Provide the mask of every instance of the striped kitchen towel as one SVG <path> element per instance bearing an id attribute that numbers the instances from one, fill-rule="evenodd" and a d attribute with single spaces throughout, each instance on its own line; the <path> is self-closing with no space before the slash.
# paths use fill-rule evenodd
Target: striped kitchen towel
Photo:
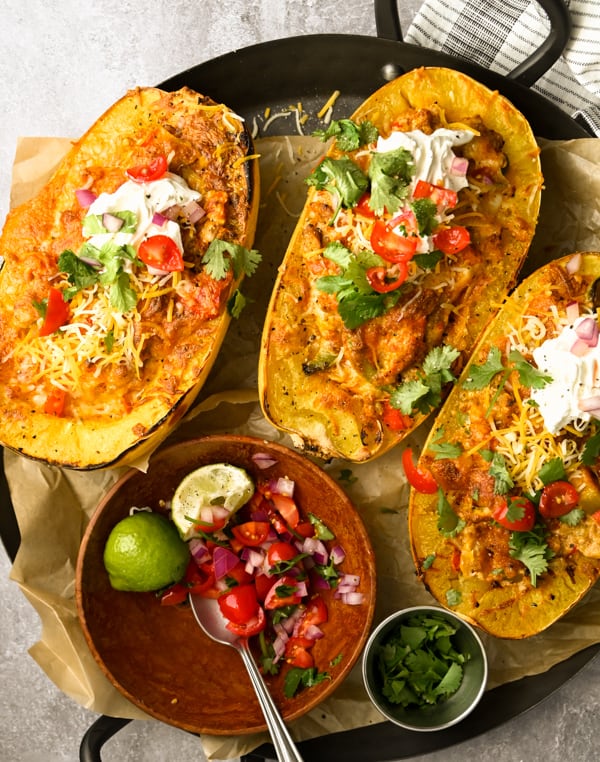
<path id="1" fill-rule="evenodd" d="M 504 75 L 509 73 L 539 47 L 548 36 L 549 21 L 540 4 L 527 0 L 425 0 L 404 37 L 406 42 L 439 50 L 483 66 Z M 572 18 L 572 33 L 563 54 L 550 69 L 532 87 L 574 117 L 595 135 L 600 136 L 600 0 L 565 0 Z"/>

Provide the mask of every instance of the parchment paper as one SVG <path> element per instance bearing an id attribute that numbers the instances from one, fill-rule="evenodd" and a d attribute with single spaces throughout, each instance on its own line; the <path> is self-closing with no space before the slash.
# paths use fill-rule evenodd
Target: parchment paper
<path id="1" fill-rule="evenodd" d="M 98 713 L 137 719 L 150 719 L 111 686 L 95 663 L 79 626 L 74 597 L 74 576 L 79 543 L 100 495 L 121 475 L 122 470 L 82 473 L 40 465 L 7 451 L 5 468 L 23 541 L 10 574 L 37 611 L 42 624 L 41 639 L 29 650 L 32 657 L 60 689 L 84 706 Z M 196 405 L 168 442 L 214 432 L 244 433 L 292 444 L 263 419 L 257 400 L 257 356 L 261 329 L 274 278 L 305 195 L 304 179 L 324 145 L 307 137 L 260 139 L 256 147 L 261 156 L 262 201 L 255 247 L 264 255 L 259 273 L 244 283 L 244 292 L 252 300 L 240 320 L 233 322 L 212 372 Z M 400 446 L 371 463 L 351 466 L 351 481 L 340 478 L 348 463 L 333 461 L 324 468 L 340 480 L 360 512 L 369 531 L 377 559 L 378 590 L 374 625 L 397 608 L 434 601 L 416 580 L 407 537 L 407 486 L 404 482 Z M 575 250 L 600 250 L 600 140 L 588 140 L 543 143 L 542 156 L 545 184 L 539 225 L 524 274 L 547 260 Z M 541 673 L 582 649 L 600 641 L 600 586 L 596 586 L 576 608 L 544 633 L 524 641 L 504 641 L 483 635 L 490 662 L 489 688 L 528 675 Z M 379 722 L 384 719 L 369 703 L 357 665 L 341 687 L 319 707 L 291 725 L 297 740 Z M 11 204 L 21 203 L 35 193 L 69 145 L 69 140 L 28 138 L 19 142 L 14 166 Z M 208 759 L 228 759 L 248 752 L 268 738 L 266 734 L 236 738 L 204 736 L 200 739 Z M 405 443 L 419 449 L 427 433 L 427 423 Z"/>

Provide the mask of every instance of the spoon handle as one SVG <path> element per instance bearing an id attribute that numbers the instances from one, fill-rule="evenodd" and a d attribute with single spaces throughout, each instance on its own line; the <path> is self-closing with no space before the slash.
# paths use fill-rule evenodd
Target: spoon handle
<path id="1" fill-rule="evenodd" d="M 238 645 L 242 659 L 250 677 L 266 721 L 279 762 L 303 762 L 302 758 L 295 745 L 273 700 L 261 675 L 246 641 L 240 638 Z"/>

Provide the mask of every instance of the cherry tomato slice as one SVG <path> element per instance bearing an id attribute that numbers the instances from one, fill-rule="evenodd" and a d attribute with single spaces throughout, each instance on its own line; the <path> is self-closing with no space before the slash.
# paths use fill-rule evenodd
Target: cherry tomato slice
<path id="1" fill-rule="evenodd" d="M 402 454 L 402 463 L 408 482 L 416 491 L 427 494 L 432 494 L 437 491 L 438 485 L 430 472 L 420 469 L 416 466 L 413 460 L 412 448 L 406 448 Z"/>
<path id="2" fill-rule="evenodd" d="M 577 490 L 569 481 L 559 480 L 545 486 L 540 497 L 539 506 L 539 512 L 545 518 L 554 518 L 562 516 L 569 512 L 577 506 L 579 502 L 579 494 Z"/>
<path id="3" fill-rule="evenodd" d="M 165 606 L 177 605 L 182 603 L 187 599 L 188 593 L 188 588 L 184 585 L 180 583 L 176 583 L 167 589 L 160 597 L 160 605 Z"/>
<path id="4" fill-rule="evenodd" d="M 300 620 L 297 627 L 296 634 L 301 637 L 308 638 L 311 628 L 328 622 L 328 611 L 326 603 L 321 596 L 317 595 L 310 600 L 305 611 Z"/>
<path id="5" fill-rule="evenodd" d="M 259 606 L 257 613 L 252 619 L 244 623 L 227 622 L 226 628 L 238 636 L 248 638 L 261 632 L 266 627 L 266 616 L 264 610 Z"/>
<path id="6" fill-rule="evenodd" d="M 258 600 L 263 603 L 268 593 L 277 581 L 276 577 L 266 575 L 261 573 L 256 575 L 254 578 L 254 582 Z"/>
<path id="7" fill-rule="evenodd" d="M 261 545 L 268 537 L 270 526 L 268 521 L 249 521 L 232 527 L 232 532 L 235 538 L 244 545 L 251 547 Z"/>
<path id="8" fill-rule="evenodd" d="M 45 314 L 43 323 L 39 331 L 39 336 L 47 336 L 57 331 L 63 325 L 67 323 L 70 317 L 70 312 L 68 304 L 64 300 L 63 295 L 61 290 L 54 287 L 50 287 L 48 294 Z"/>
<path id="9" fill-rule="evenodd" d="M 205 595 L 205 597 L 214 597 L 205 594 L 212 591 L 217 592 L 215 586 L 215 580 L 212 562 L 208 562 L 200 566 L 192 559 L 189 563 L 185 573 L 183 582 L 188 592 L 196 594 Z"/>
<path id="10" fill-rule="evenodd" d="M 231 622 L 235 624 L 246 624 L 255 617 L 257 616 L 259 605 L 254 584 L 246 584 L 236 586 L 219 597 L 218 602 L 222 615 Z"/>
<path id="11" fill-rule="evenodd" d="M 286 644 L 284 658 L 290 665 L 304 669 L 314 667 L 314 658 L 309 649 L 315 642 L 301 637 L 291 637 Z"/>
<path id="12" fill-rule="evenodd" d="M 413 193 L 414 199 L 425 198 L 429 198 L 439 207 L 447 208 L 452 208 L 456 206 L 458 199 L 458 195 L 456 191 L 432 184 L 422 180 L 418 180 Z"/>
<path id="13" fill-rule="evenodd" d="M 522 496 L 518 496 L 510 499 L 510 501 L 501 500 L 492 511 L 492 516 L 500 525 L 512 531 L 529 531 L 534 527 L 536 515 L 534 503 Z M 510 511 L 514 511 L 515 506 L 522 512 L 522 517 L 512 520 L 506 514 Z"/>
<path id="14" fill-rule="evenodd" d="M 299 551 L 291 544 L 283 541 L 277 541 L 270 545 L 267 551 L 267 560 L 270 566 L 273 566 L 282 562 L 290 561 L 298 555 L 299 555 Z"/>
<path id="15" fill-rule="evenodd" d="M 367 192 L 361 197 L 357 203 L 354 208 L 355 212 L 366 218 L 373 219 L 375 218 L 375 213 L 371 208 L 369 204 L 370 202 L 371 194 Z"/>
<path id="16" fill-rule="evenodd" d="M 167 159 L 162 155 L 152 159 L 147 165 L 140 165 L 127 169 L 126 173 L 129 178 L 135 182 L 141 183 L 154 181 L 160 179 L 166 172 L 168 168 Z"/>
<path id="17" fill-rule="evenodd" d="M 44 404 L 44 412 L 47 414 L 59 417 L 63 416 L 65 405 L 67 395 L 65 391 L 57 388 L 54 388 L 48 395 Z"/>
<path id="18" fill-rule="evenodd" d="M 389 272 L 385 267 L 376 266 L 367 269 L 365 274 L 368 282 L 372 289 L 380 293 L 388 293 L 398 288 L 406 279 L 408 275 L 408 265 L 404 262 L 399 262 L 394 267 L 395 273 L 389 281 L 387 277 Z"/>
<path id="19" fill-rule="evenodd" d="M 160 271 L 166 272 L 183 271 L 184 267 L 183 256 L 178 246 L 173 239 L 165 235 L 156 235 L 143 240 L 138 249 L 138 256 L 140 260 L 150 267 Z"/>
<path id="20" fill-rule="evenodd" d="M 393 431 L 403 431 L 409 428 L 412 424 L 412 418 L 408 415 L 403 414 L 399 409 L 393 407 L 388 400 L 385 400 L 383 404 L 382 417 L 383 422 L 387 427 Z"/>
<path id="21" fill-rule="evenodd" d="M 276 509 L 289 527 L 293 529 L 298 525 L 300 517 L 297 506 L 293 498 L 282 494 L 272 494 L 271 497 Z"/>
<path id="22" fill-rule="evenodd" d="M 419 241 L 418 236 L 412 235 L 408 236 L 398 235 L 388 221 L 381 220 L 377 220 L 374 224 L 371 232 L 370 241 L 373 251 L 389 262 L 396 263 L 407 262 L 412 258 L 416 251 Z"/>
<path id="23" fill-rule="evenodd" d="M 271 610 L 285 606 L 292 605 L 299 603 L 302 597 L 298 592 L 298 585 L 295 578 L 288 575 L 284 575 L 273 585 L 266 595 L 264 605 L 267 610 Z"/>
<path id="24" fill-rule="evenodd" d="M 458 253 L 468 246 L 470 242 L 470 234 L 468 230 L 461 226 L 455 226 L 450 228 L 444 229 L 433 235 L 433 243 L 436 248 L 446 255 L 450 255 Z"/>

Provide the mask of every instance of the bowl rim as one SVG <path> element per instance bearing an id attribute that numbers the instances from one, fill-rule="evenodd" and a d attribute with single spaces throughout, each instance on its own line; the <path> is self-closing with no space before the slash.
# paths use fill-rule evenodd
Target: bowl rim
<path id="1" fill-rule="evenodd" d="M 475 708 L 481 699 L 487 687 L 489 668 L 487 653 L 483 641 L 473 625 L 455 612 L 440 606 L 424 604 L 412 606 L 394 611 L 383 619 L 372 631 L 364 646 L 361 664 L 361 669 L 364 687 L 373 705 L 386 719 L 407 730 L 419 732 L 434 732 L 446 729 L 464 720 Z M 371 652 L 378 638 L 392 623 L 414 613 L 434 613 L 453 621 L 466 630 L 472 637 L 481 655 L 483 673 L 479 688 L 469 705 L 459 714 L 446 722 L 427 727 L 411 724 L 410 722 L 399 719 L 386 709 L 375 693 L 369 678 L 367 666 Z"/>

